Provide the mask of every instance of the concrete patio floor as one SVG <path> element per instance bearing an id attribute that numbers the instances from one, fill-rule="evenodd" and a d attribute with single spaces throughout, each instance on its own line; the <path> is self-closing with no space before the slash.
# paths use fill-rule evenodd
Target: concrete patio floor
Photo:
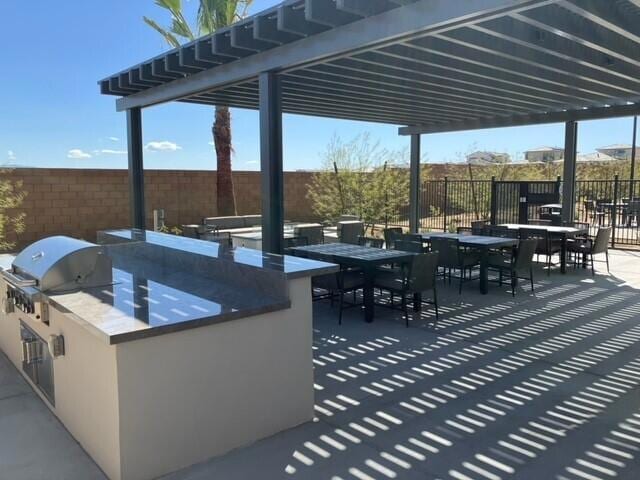
<path id="1" fill-rule="evenodd" d="M 500 478 L 577 480 L 640 479 L 640 253 L 615 251 L 611 256 L 611 276 L 601 269 L 597 277 L 582 269 L 566 274 L 537 272 L 535 297 L 525 285 L 513 299 L 506 288 L 492 284 L 489 296 L 479 295 L 477 282 L 466 283 L 460 297 L 455 286 L 440 287 L 441 321 L 434 327 L 431 307 L 415 315 L 410 328 L 405 329 L 400 313 L 378 308 L 375 324 L 365 324 L 356 309 L 345 311 L 343 326 L 337 325 L 337 310 L 322 302 L 314 305 L 314 354 L 316 370 L 316 420 L 221 457 L 169 475 L 164 480 L 244 479 L 474 479 L 491 480 Z M 4 356 L 0 356 L 0 479 L 81 479 L 104 478 L 101 472 L 30 389 Z"/>

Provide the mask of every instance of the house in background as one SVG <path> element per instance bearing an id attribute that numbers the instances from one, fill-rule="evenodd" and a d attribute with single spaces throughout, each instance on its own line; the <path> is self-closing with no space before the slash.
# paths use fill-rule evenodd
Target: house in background
<path id="1" fill-rule="evenodd" d="M 527 150 L 525 153 L 525 160 L 529 162 L 552 162 L 556 161 L 563 160 L 564 156 L 564 148 L 544 146 L 538 148 Z"/>
<path id="2" fill-rule="evenodd" d="M 510 163 L 511 161 L 510 155 L 506 153 L 491 152 L 483 151 L 477 151 L 467 155 L 466 158 L 467 163 L 475 165 L 500 164 L 506 163 Z"/>
<path id="3" fill-rule="evenodd" d="M 597 152 L 610 157 L 617 160 L 631 160 L 632 150 L 632 146 L 628 144 L 616 144 L 608 146 L 602 147 L 597 149 Z"/>

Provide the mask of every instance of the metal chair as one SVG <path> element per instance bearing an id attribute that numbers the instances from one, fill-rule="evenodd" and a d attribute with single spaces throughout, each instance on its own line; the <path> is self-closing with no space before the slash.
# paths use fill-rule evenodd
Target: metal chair
<path id="1" fill-rule="evenodd" d="M 412 294 L 421 294 L 430 290 L 432 291 L 432 301 L 426 301 L 422 298 L 420 303 L 431 303 L 435 306 L 436 323 L 439 318 L 437 296 L 436 277 L 438 265 L 438 254 L 435 252 L 418 254 L 413 257 L 411 263 L 398 274 L 388 275 L 381 275 L 374 280 L 374 286 L 382 290 L 386 290 L 393 294 L 399 294 L 401 300 L 400 307 L 402 309 L 405 320 L 406 327 L 409 327 L 409 317 L 407 305 L 407 295 Z M 392 296 L 391 305 L 384 305 L 396 308 Z"/>
<path id="2" fill-rule="evenodd" d="M 401 238 L 395 241 L 395 250 L 410 252 L 415 253 L 424 253 L 425 249 L 423 245 L 422 238 L 418 241 L 407 238 Z"/>
<path id="3" fill-rule="evenodd" d="M 388 249 L 393 249 L 396 237 L 403 234 L 403 229 L 400 227 L 390 227 L 384 229 L 383 232 L 385 247 Z"/>
<path id="4" fill-rule="evenodd" d="M 312 277 L 312 300 L 315 301 L 329 298 L 332 307 L 336 296 L 339 300 L 339 325 L 342 325 L 342 315 L 345 308 L 353 307 L 359 305 L 355 302 L 345 305 L 344 298 L 344 294 L 352 292 L 355 300 L 355 293 L 364 287 L 364 276 L 362 272 L 358 270 L 341 269 L 339 272 Z M 325 290 L 326 294 L 313 295 L 313 289 Z"/>
<path id="5" fill-rule="evenodd" d="M 484 227 L 489 225 L 489 221 L 487 220 L 478 220 L 476 221 L 472 221 L 471 224 L 471 234 L 474 235 L 483 235 L 483 231 Z"/>
<path id="6" fill-rule="evenodd" d="M 449 275 L 449 283 L 451 283 L 452 275 L 452 270 L 460 270 L 459 281 L 459 294 L 461 294 L 463 281 L 467 281 L 466 274 L 467 269 L 469 269 L 469 280 L 471 280 L 472 270 L 479 266 L 480 255 L 475 252 L 468 252 L 460 246 L 459 240 L 454 238 L 438 237 L 431 237 L 431 252 L 438 252 L 438 266 L 443 268 L 443 276 L 446 281 L 447 270 Z"/>
<path id="7" fill-rule="evenodd" d="M 305 226 L 299 226 L 294 228 L 294 235 L 297 237 L 305 237 L 307 240 L 307 245 L 315 245 L 324 243 L 324 236 L 323 227 L 320 225 L 307 225 Z"/>
<path id="8" fill-rule="evenodd" d="M 530 281 L 531 285 L 531 291 L 534 292 L 533 267 L 533 258 L 538 243 L 537 239 L 532 238 L 520 241 L 516 251 L 513 256 L 507 257 L 499 255 L 493 255 L 489 257 L 488 268 L 499 272 L 499 284 L 502 285 L 503 281 L 503 273 L 508 272 L 511 280 L 512 296 L 515 296 L 515 291 L 518 279 L 526 279 Z M 520 275 L 528 273 L 528 277 Z"/>
<path id="9" fill-rule="evenodd" d="M 542 229 L 530 229 L 522 228 L 519 230 L 520 240 L 535 239 L 537 244 L 535 251 L 536 256 L 542 255 L 547 257 L 546 266 L 547 264 L 547 275 L 550 275 L 552 263 L 552 256 L 557 253 L 560 253 L 562 249 L 562 245 L 560 241 L 552 238 L 550 233 L 546 230 Z"/>
<path id="10" fill-rule="evenodd" d="M 338 234 L 340 243 L 345 243 L 357 245 L 359 237 L 364 236 L 364 222 L 341 222 L 338 224 L 339 228 Z"/>
<path id="11" fill-rule="evenodd" d="M 284 239 L 283 245 L 285 250 L 289 248 L 301 246 L 306 246 L 310 243 L 308 243 L 308 238 L 303 236 L 297 236 L 293 237 L 285 238 Z"/>
<path id="12" fill-rule="evenodd" d="M 594 255 L 601 254 L 605 254 L 605 259 L 608 273 L 610 272 L 609 267 L 608 247 L 612 232 L 612 227 L 603 227 L 599 228 L 595 238 L 590 238 L 582 240 L 578 240 L 569 244 L 568 251 L 574 254 L 574 267 L 577 266 L 577 260 L 580 255 L 584 258 L 589 257 L 593 276 L 595 275 L 594 262 Z"/>
<path id="13" fill-rule="evenodd" d="M 361 236 L 361 237 L 358 238 L 358 245 L 363 246 L 375 248 L 382 248 L 383 246 L 384 240 L 379 238 Z"/>

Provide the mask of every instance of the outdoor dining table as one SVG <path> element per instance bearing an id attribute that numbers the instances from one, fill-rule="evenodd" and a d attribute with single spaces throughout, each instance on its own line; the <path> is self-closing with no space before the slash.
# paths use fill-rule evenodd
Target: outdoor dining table
<path id="1" fill-rule="evenodd" d="M 425 242 L 429 242 L 433 237 L 458 239 L 460 246 L 474 249 L 480 253 L 480 291 L 483 295 L 488 293 L 488 263 L 489 253 L 491 250 L 510 247 L 514 247 L 518 245 L 518 240 L 514 238 L 508 238 L 477 235 L 468 235 L 438 232 L 428 232 L 420 234 Z"/>
<path id="2" fill-rule="evenodd" d="M 574 227 L 556 226 L 540 225 L 518 224 L 502 224 L 501 226 L 507 227 L 508 229 L 513 230 L 527 229 L 544 230 L 548 232 L 552 236 L 561 239 L 561 251 L 560 253 L 561 269 L 562 274 L 566 273 L 567 255 L 567 251 L 568 239 L 581 235 L 589 235 L 589 228 L 585 227 Z"/>
<path id="3" fill-rule="evenodd" d="M 405 264 L 410 262 L 415 253 L 396 250 L 389 250 L 342 243 L 324 244 L 292 247 L 287 250 L 289 254 L 337 264 L 347 267 L 355 267 L 362 270 L 364 277 L 364 285 L 363 289 L 365 321 L 371 323 L 374 318 L 374 281 L 377 268 L 382 265 L 393 264 Z M 420 310 L 421 295 L 414 295 L 414 310 Z"/>

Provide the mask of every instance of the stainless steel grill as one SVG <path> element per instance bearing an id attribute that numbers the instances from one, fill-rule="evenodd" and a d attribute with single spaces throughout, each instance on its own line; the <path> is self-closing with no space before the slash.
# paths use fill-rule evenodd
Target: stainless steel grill
<path id="1" fill-rule="evenodd" d="M 5 310 L 18 309 L 40 321 L 48 323 L 47 307 L 43 295 L 72 291 L 80 289 L 107 285 L 112 283 L 112 264 L 103 247 L 84 241 L 62 236 L 54 236 L 36 242 L 25 248 L 14 260 L 10 269 L 0 272 L 8 285 Z"/>

